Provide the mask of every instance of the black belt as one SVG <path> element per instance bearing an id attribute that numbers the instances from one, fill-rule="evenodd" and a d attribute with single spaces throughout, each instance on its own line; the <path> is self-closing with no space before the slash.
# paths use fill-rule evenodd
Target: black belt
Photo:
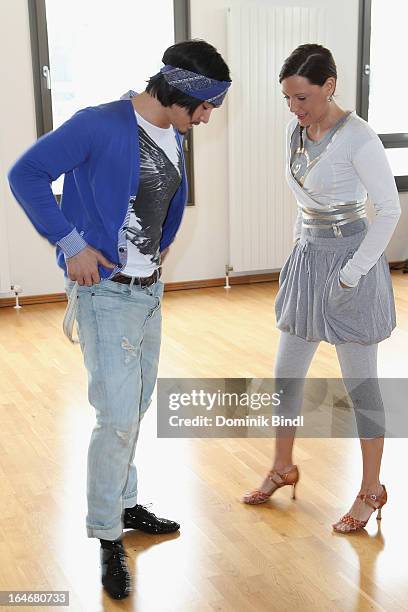
<path id="1" fill-rule="evenodd" d="M 155 283 L 160 279 L 161 273 L 161 268 L 159 268 L 154 271 L 152 275 L 148 277 L 137 277 L 127 276 L 119 273 L 113 276 L 110 280 L 120 283 L 125 284 L 131 284 L 133 278 L 134 280 L 134 284 L 140 285 L 141 287 L 150 286 Z"/>

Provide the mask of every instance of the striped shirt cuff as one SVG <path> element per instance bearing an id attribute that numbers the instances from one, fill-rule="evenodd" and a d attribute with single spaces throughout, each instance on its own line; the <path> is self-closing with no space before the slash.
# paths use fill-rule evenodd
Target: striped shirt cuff
<path id="1" fill-rule="evenodd" d="M 66 258 L 72 257 L 76 255 L 86 247 L 87 243 L 78 232 L 75 227 L 69 234 L 57 242 L 63 251 Z"/>

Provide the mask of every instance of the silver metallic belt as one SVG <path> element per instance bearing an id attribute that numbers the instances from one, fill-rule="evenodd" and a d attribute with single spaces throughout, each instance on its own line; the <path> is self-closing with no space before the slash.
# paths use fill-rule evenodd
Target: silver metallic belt
<path id="1" fill-rule="evenodd" d="M 302 226 L 306 228 L 314 227 L 323 228 L 331 228 L 336 236 L 340 237 L 342 234 L 340 227 L 351 222 L 367 217 L 365 206 L 365 201 L 353 201 L 349 202 L 337 202 L 331 206 L 329 210 L 320 211 L 316 209 L 309 208 L 299 205 L 302 215 Z"/>

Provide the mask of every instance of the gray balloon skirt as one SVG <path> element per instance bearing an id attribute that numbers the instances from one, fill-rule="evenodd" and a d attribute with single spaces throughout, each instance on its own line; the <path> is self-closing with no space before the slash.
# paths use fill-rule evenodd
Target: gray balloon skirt
<path id="1" fill-rule="evenodd" d="M 333 237 L 332 229 L 303 228 L 301 236 L 281 271 L 279 279 L 279 289 L 275 304 L 277 326 L 280 330 L 297 336 L 309 341 L 325 341 L 331 344 L 354 342 L 366 345 L 375 344 L 389 337 L 396 324 L 395 306 L 390 273 L 387 261 L 384 254 L 365 276 L 362 276 L 357 286 L 350 288 L 340 287 L 339 272 L 357 250 L 367 232 L 366 228 L 361 231 L 361 223 L 358 232 L 347 236 Z"/>

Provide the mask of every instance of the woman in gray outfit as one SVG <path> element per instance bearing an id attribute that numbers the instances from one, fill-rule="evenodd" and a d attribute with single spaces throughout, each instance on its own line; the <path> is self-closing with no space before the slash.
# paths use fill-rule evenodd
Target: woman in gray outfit
<path id="1" fill-rule="evenodd" d="M 400 206 L 394 179 L 381 142 L 370 126 L 353 112 L 344 111 L 333 100 L 337 79 L 336 65 L 329 50 L 317 44 L 307 44 L 296 48 L 283 64 L 279 79 L 290 110 L 296 117 L 287 128 L 287 181 L 298 202 L 298 215 L 295 226 L 295 246 L 281 272 L 276 307 L 277 325 L 281 333 L 275 369 L 275 378 L 292 380 L 290 410 L 298 414 L 302 405 L 304 380 L 320 340 L 335 345 L 345 385 L 353 402 L 362 451 L 363 469 L 361 488 L 350 510 L 333 527 L 337 532 L 346 533 L 363 529 L 374 510 L 381 518 L 381 509 L 387 500 L 386 491 L 379 478 L 384 439 L 383 405 L 377 381 L 377 344 L 390 335 L 395 326 L 395 309 L 390 275 L 384 252 L 398 222 Z M 277 434 L 274 463 L 260 487 L 244 496 L 243 501 L 248 504 L 264 503 L 280 486 L 291 485 L 294 493 L 300 474 L 292 459 L 294 435 Z M 372 225 L 368 224 L 365 208 L 367 192 L 374 206 L 376 215 Z M 352 378 L 369 384 L 352 385 Z"/>

